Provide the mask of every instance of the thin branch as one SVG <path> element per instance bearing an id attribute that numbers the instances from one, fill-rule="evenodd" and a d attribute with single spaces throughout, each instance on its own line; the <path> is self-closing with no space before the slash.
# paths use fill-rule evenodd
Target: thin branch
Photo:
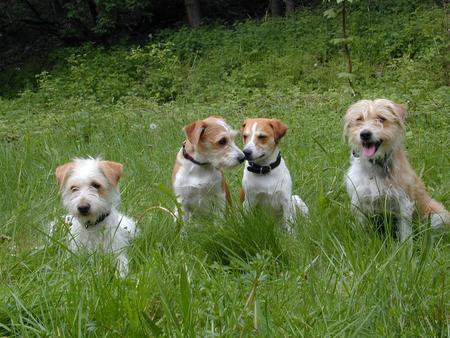
<path id="1" fill-rule="evenodd" d="M 347 27 L 346 18 L 347 14 L 346 9 L 346 0 L 343 1 L 342 14 L 342 23 L 344 44 L 344 51 L 347 59 L 348 67 L 348 73 L 352 75 L 352 60 L 347 38 Z M 356 92 L 354 88 L 353 83 L 350 77 L 348 79 L 349 85 L 352 91 L 354 97 L 356 94 Z"/>

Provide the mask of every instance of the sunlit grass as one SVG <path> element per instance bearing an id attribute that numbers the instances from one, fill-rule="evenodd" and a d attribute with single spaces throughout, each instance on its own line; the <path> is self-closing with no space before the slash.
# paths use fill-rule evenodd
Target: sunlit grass
<path id="1" fill-rule="evenodd" d="M 300 336 L 447 336 L 449 331 L 449 236 L 433 238 L 426 224 L 415 224 L 414 253 L 389 235 L 361 227 L 354 220 L 343 184 L 349 153 L 341 137 L 341 118 L 349 104 L 355 100 L 344 81 L 337 80 L 335 74 L 341 71 L 342 59 L 337 51 L 328 62 L 315 67 L 306 63 L 316 58 L 316 47 L 285 45 L 278 52 L 273 44 L 266 54 L 255 56 L 250 48 L 235 58 L 219 45 L 212 44 L 205 56 L 177 70 L 184 77 L 183 90 L 176 99 L 165 103 L 132 94 L 109 100 L 89 94 L 90 79 L 79 78 L 79 94 L 58 85 L 75 75 L 64 72 L 47 81 L 41 90 L 15 99 L 0 101 L 0 192 L 0 336 L 207 336 L 256 336 L 267 337 Z M 180 229 L 164 209 L 173 210 L 175 205 L 170 186 L 172 165 L 183 138 L 181 128 L 187 122 L 213 114 L 224 116 L 237 130 L 246 117 L 278 117 L 290 126 L 280 145 L 294 183 L 294 192 L 302 197 L 310 208 L 310 220 L 299 218 L 295 225 L 296 236 L 285 234 L 276 222 L 259 214 L 243 215 L 238 199 L 243 167 L 226 173 L 234 204 L 226 217 L 191 221 Z M 122 199 L 121 210 L 139 221 L 140 235 L 130 247 L 130 274 L 123 281 L 115 276 L 113 259 L 106 255 L 75 255 L 68 250 L 63 226 L 50 238 L 46 231 L 47 223 L 63 214 L 53 173 L 56 167 L 74 156 L 99 156 L 124 163 L 125 171 L 121 183 Z M 437 60 L 419 59 L 397 59 L 386 66 L 384 78 L 376 78 L 377 68 L 357 59 L 357 84 L 361 97 L 388 97 L 409 105 L 410 113 L 407 129 L 407 148 L 412 165 L 424 180 L 431 194 L 448 206 L 450 186 L 449 143 L 449 104 L 447 91 L 432 80 L 439 77 Z M 259 26 L 248 23 L 236 29 L 239 39 L 227 35 L 226 46 L 237 51 L 243 39 L 251 40 L 255 33 L 262 42 L 268 30 L 277 33 L 284 27 L 270 21 Z M 306 27 L 304 39 L 309 42 L 327 36 L 323 31 L 318 38 L 313 27 Z M 107 56 L 95 54 L 99 75 L 103 71 L 99 65 L 118 55 Z M 221 78 L 215 71 L 237 64 L 229 77 Z M 207 32 L 200 32 L 199 38 L 211 39 Z M 268 74 L 270 69 L 278 69 L 282 75 Z"/>

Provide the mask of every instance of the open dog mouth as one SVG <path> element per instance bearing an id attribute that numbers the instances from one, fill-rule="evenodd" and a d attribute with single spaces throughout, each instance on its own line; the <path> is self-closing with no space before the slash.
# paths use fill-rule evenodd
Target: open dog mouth
<path id="1" fill-rule="evenodd" d="M 362 145 L 362 152 L 365 157 L 373 157 L 377 151 L 382 142 L 382 139 L 381 141 L 373 142 L 363 142 Z"/>

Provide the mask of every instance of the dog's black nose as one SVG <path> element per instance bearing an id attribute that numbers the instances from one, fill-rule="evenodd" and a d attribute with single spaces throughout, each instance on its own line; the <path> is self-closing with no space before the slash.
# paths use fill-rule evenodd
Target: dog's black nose
<path id="1" fill-rule="evenodd" d="M 245 161 L 246 157 L 244 154 L 242 157 L 241 155 L 238 159 L 239 163 L 241 163 Z"/>
<path id="2" fill-rule="evenodd" d="M 243 152 L 245 156 L 246 159 L 247 157 L 247 159 L 251 156 L 252 152 L 251 150 L 245 149 L 244 148 Z"/>
<path id="3" fill-rule="evenodd" d="M 77 208 L 80 213 L 84 215 L 89 213 L 90 207 L 90 205 L 88 204 L 81 204 L 83 205 L 79 205 Z"/>
<path id="4" fill-rule="evenodd" d="M 362 132 L 361 130 L 360 137 L 362 141 L 369 141 L 372 137 L 372 132 L 368 130 L 363 130 Z"/>

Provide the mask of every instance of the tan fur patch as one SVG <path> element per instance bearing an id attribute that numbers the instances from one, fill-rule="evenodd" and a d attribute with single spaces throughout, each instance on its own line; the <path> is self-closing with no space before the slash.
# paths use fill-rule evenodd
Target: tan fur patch
<path id="1" fill-rule="evenodd" d="M 245 200 L 245 191 L 243 187 L 241 187 L 240 194 L 240 201 L 242 204 Z"/>
<path id="2" fill-rule="evenodd" d="M 222 188 L 225 193 L 227 203 L 230 208 L 232 205 L 232 201 L 230 193 L 223 173 L 221 173 L 222 175 Z"/>
<path id="3" fill-rule="evenodd" d="M 396 165 L 392 167 L 390 178 L 391 184 L 401 187 L 404 192 L 408 195 L 411 200 L 415 201 L 420 217 L 422 221 L 428 221 L 428 219 L 432 213 L 445 213 L 447 212 L 441 204 L 429 196 L 423 183 L 417 176 L 407 159 L 404 149 L 400 149 L 393 154 L 394 158 L 393 161 Z"/>
<path id="4" fill-rule="evenodd" d="M 172 184 L 176 183 L 175 182 L 176 176 L 181 167 L 181 164 L 179 160 L 178 159 L 178 154 L 173 168 L 172 175 Z"/>
<path id="5" fill-rule="evenodd" d="M 122 175 L 123 171 L 123 166 L 121 163 L 110 161 L 100 161 L 100 167 L 103 172 L 110 183 L 115 187 L 117 187 L 119 181 Z"/>
<path id="6" fill-rule="evenodd" d="M 246 144 L 250 142 L 250 138 L 252 135 L 252 129 L 254 124 L 257 123 L 257 129 L 256 131 L 258 135 L 254 140 L 255 144 L 265 145 L 273 141 L 276 145 L 280 140 L 286 133 L 289 127 L 277 119 L 257 118 L 251 118 L 245 120 L 241 128 L 241 133 L 244 143 Z"/>
<path id="7" fill-rule="evenodd" d="M 204 130 L 206 126 L 204 125 L 203 121 L 195 121 L 183 127 L 183 131 L 185 132 L 187 139 L 192 145 L 196 145 L 198 144 Z"/>
<path id="8" fill-rule="evenodd" d="M 74 162 L 68 162 L 68 163 L 58 166 L 55 171 L 55 176 L 60 187 L 61 189 L 64 184 L 64 183 L 68 177 L 69 174 L 72 169 L 74 168 L 75 164 Z"/>

